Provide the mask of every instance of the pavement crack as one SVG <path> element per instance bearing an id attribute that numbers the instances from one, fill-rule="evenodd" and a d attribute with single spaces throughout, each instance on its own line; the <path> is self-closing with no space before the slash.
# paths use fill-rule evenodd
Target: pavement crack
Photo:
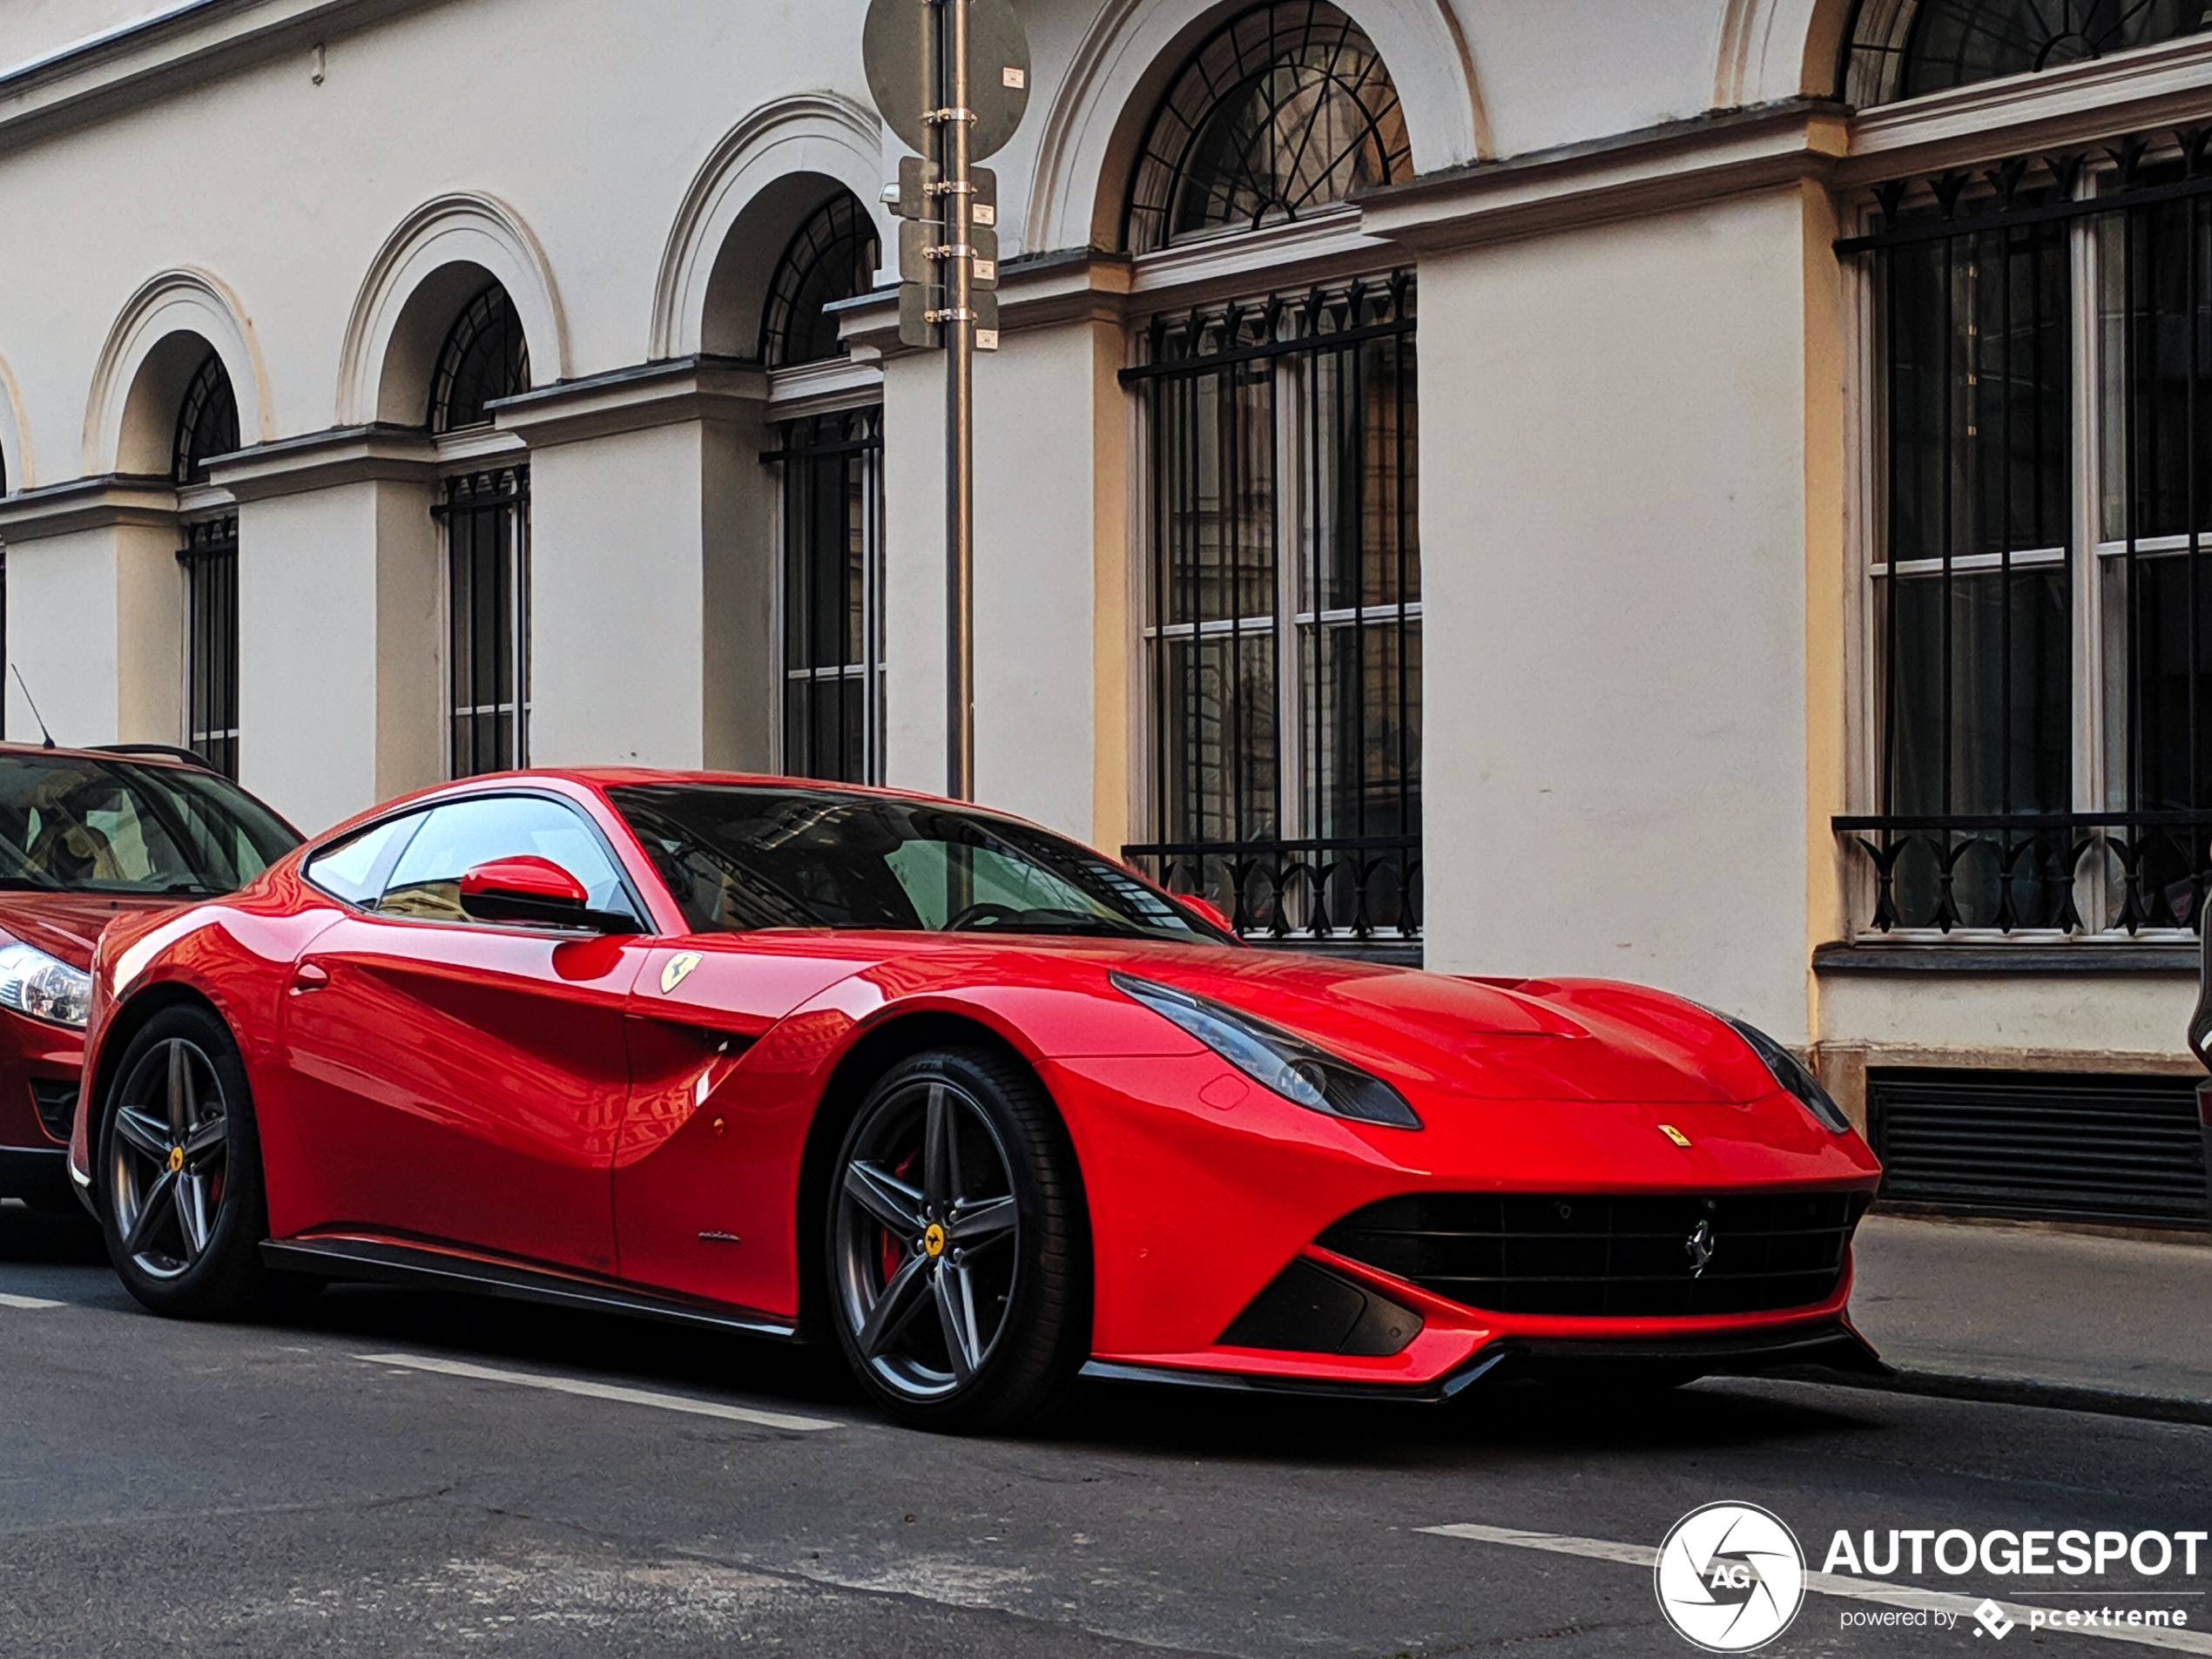
<path id="1" fill-rule="evenodd" d="M 29 1525 L 0 1527 L 0 1537 L 30 1537 L 98 1529 L 118 1529 L 145 1526 L 169 1526 L 200 1521 L 372 1513 L 450 1496 L 454 1487 L 447 1486 L 423 1491 L 357 1500 L 337 1500 L 315 1503 L 226 1507 L 73 1519 Z"/>

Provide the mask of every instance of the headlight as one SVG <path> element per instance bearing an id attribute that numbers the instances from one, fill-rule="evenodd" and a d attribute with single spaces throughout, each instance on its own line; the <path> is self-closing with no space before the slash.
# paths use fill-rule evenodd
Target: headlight
<path id="1" fill-rule="evenodd" d="M 86 1025 L 91 1001 L 91 981 L 87 974 L 23 942 L 11 941 L 0 947 L 0 1005 L 39 1019 L 80 1029 Z"/>
<path id="2" fill-rule="evenodd" d="M 1421 1121 L 1408 1103 L 1388 1083 L 1292 1035 L 1235 1009 L 1181 990 L 1116 973 L 1109 975 L 1115 988 L 1174 1023 L 1261 1084 L 1305 1109 L 1329 1116 L 1406 1129 L 1421 1129 Z"/>
<path id="3" fill-rule="evenodd" d="M 1822 1125 L 1836 1134 L 1848 1133 L 1852 1126 L 1838 1102 L 1792 1054 L 1754 1026 L 1723 1015 L 1723 1019 L 1741 1035 L 1782 1088 L 1796 1096 Z"/>

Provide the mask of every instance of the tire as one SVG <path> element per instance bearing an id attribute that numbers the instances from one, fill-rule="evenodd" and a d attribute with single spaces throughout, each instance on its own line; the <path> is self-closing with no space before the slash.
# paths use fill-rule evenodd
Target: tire
<path id="1" fill-rule="evenodd" d="M 128 1044 L 101 1102 L 95 1175 L 98 1212 L 108 1253 L 127 1291 L 147 1309 L 165 1316 L 199 1319 L 239 1318 L 273 1311 L 316 1289 L 316 1282 L 270 1271 L 261 1263 L 259 1247 L 268 1233 L 261 1158 L 248 1081 L 235 1042 L 223 1021 L 202 1006 L 179 1004 L 157 1013 Z"/>
<path id="2" fill-rule="evenodd" d="M 1090 1288 L 1088 1219 L 1072 1147 L 1049 1097 L 1025 1066 L 986 1050 L 942 1049 L 917 1055 L 895 1066 L 872 1087 L 846 1132 L 832 1171 L 826 1224 L 827 1303 L 841 1349 L 860 1385 L 891 1413 L 915 1426 L 948 1432 L 1007 1431 L 1038 1421 L 1063 1400 L 1089 1350 Z"/>

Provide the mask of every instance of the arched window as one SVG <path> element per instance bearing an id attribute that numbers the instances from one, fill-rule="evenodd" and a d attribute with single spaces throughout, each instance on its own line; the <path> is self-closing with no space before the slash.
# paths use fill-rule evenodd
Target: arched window
<path id="1" fill-rule="evenodd" d="M 527 765 L 529 701 L 529 467 L 509 460 L 489 467 L 479 457 L 446 478 L 437 511 L 444 523 L 448 579 L 447 659 L 449 774 L 457 778 Z M 434 435 L 443 435 L 490 424 L 489 402 L 531 389 L 528 342 L 505 289 L 495 281 L 462 307 L 441 352 L 433 381 L 429 424 Z"/>
<path id="2" fill-rule="evenodd" d="M 443 434 L 489 423 L 492 418 L 486 407 L 491 401 L 524 393 L 532 388 L 527 341 L 504 288 L 495 282 L 478 293 L 460 313 L 441 351 L 432 388 L 429 424 L 433 434 Z"/>
<path id="3" fill-rule="evenodd" d="M 846 355 L 835 318 L 826 314 L 826 307 L 868 290 L 880 260 L 875 228 L 863 206 L 849 192 L 840 192 L 807 218 L 786 248 L 773 273 L 763 315 L 760 358 L 770 368 L 794 366 Z"/>
<path id="4" fill-rule="evenodd" d="M 206 482 L 208 458 L 239 448 L 239 428 L 236 399 L 230 378 L 219 355 L 211 349 L 194 374 L 180 406 L 172 452 L 174 482 L 181 486 Z"/>
<path id="5" fill-rule="evenodd" d="M 1341 201 L 1361 189 L 1411 177 L 1410 144 L 1397 93 L 1377 49 L 1351 17 L 1323 0 L 1278 0 L 1240 14 L 1204 42 L 1176 78 L 1148 127 L 1133 176 L 1123 227 L 1126 248 L 1142 253 L 1214 232 L 1252 227 Z"/>
<path id="6" fill-rule="evenodd" d="M 239 521 L 234 509 L 188 514 L 179 555 L 185 579 L 185 743 L 226 775 L 237 776 L 239 739 Z M 207 484 L 209 458 L 238 450 L 241 443 L 235 392 L 220 356 L 211 349 L 196 369 L 180 403 L 172 450 L 172 477 L 181 489 Z"/>
<path id="7" fill-rule="evenodd" d="M 2202 0 L 1860 0 L 1846 44 L 1843 96 L 1852 105 L 1865 107 L 1995 78 L 2054 68 L 2199 32 L 2209 17 Z"/>

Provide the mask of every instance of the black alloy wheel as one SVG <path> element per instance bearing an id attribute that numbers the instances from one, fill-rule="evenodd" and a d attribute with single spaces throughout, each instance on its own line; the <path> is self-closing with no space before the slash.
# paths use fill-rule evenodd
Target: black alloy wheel
<path id="1" fill-rule="evenodd" d="M 868 1094 L 847 1133 L 833 1176 L 826 1256 L 837 1335 L 855 1373 L 876 1398 L 907 1421 L 938 1429 L 1009 1428 L 1034 1420 L 1058 1402 L 1081 1364 L 1088 1344 L 1088 1254 L 1080 1185 L 1064 1129 L 1033 1076 L 1009 1059 L 974 1050 L 941 1050 L 917 1055 L 892 1069 Z"/>
<path id="2" fill-rule="evenodd" d="M 100 1109 L 96 1177 L 101 1220 L 111 1260 L 131 1294 L 153 1312 L 188 1318 L 221 1318 L 255 1311 L 314 1286 L 314 1283 L 270 1272 L 260 1264 L 259 1244 L 267 1233 L 258 1136 L 244 1068 L 230 1033 L 212 1010 L 180 1004 L 156 1014 L 127 1046 Z"/>

